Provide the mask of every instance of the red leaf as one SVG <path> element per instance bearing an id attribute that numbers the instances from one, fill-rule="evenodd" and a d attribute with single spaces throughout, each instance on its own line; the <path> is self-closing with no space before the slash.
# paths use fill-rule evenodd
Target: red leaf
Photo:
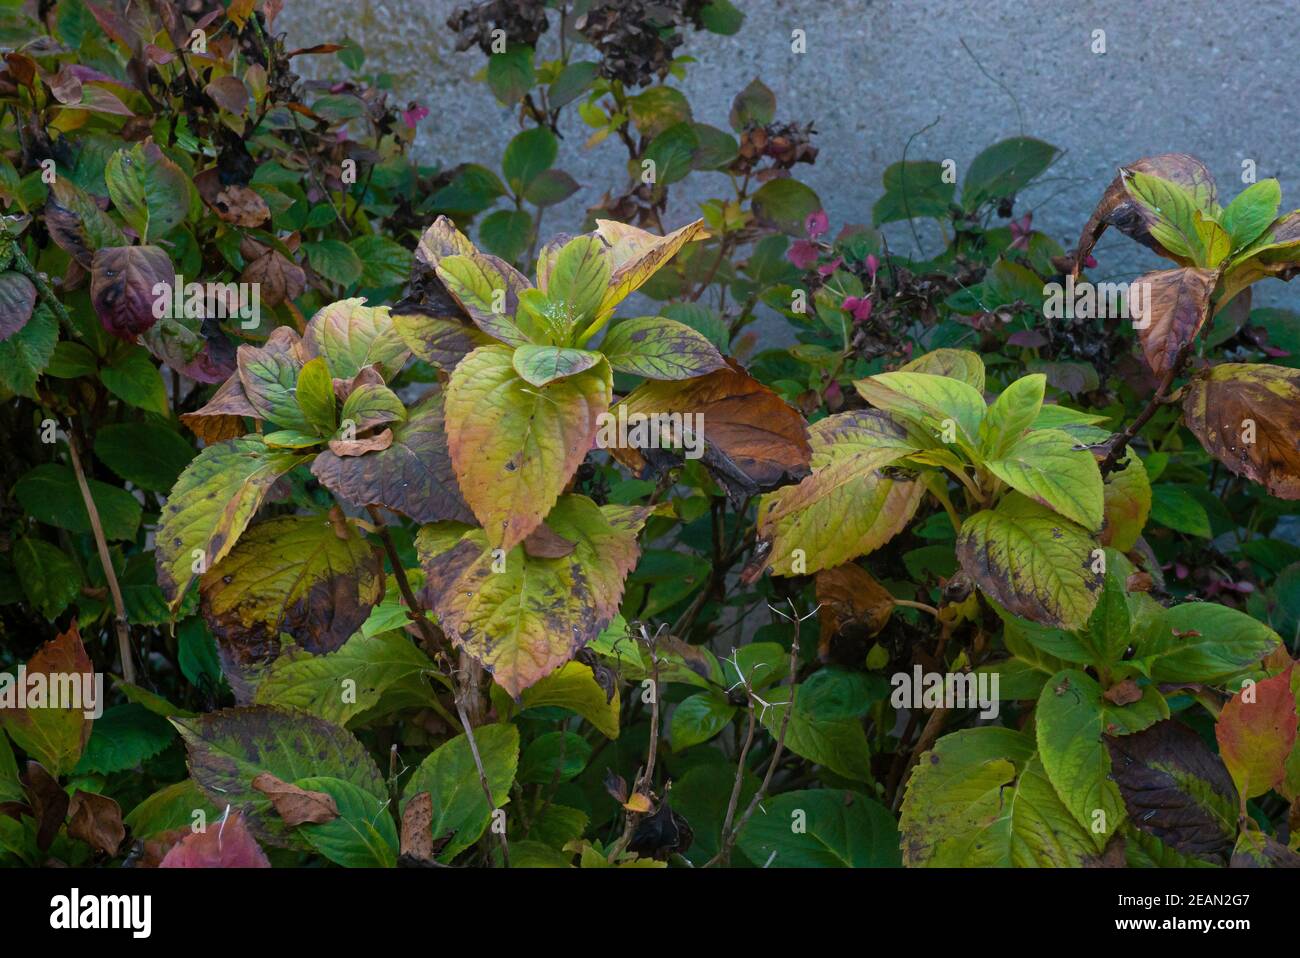
<path id="1" fill-rule="evenodd" d="M 1223 707 L 1216 725 L 1216 735 L 1222 757 L 1243 799 L 1258 796 L 1281 784 L 1285 777 L 1285 762 L 1296 740 L 1297 726 L 1296 703 L 1290 684 L 1294 662 L 1280 675 L 1244 687 Z"/>
<path id="2" fill-rule="evenodd" d="M 263 851 L 252 836 L 239 813 L 230 813 L 223 822 L 213 823 L 201 832 L 191 834 L 170 849 L 160 864 L 160 868 L 270 868 L 270 864 Z"/>

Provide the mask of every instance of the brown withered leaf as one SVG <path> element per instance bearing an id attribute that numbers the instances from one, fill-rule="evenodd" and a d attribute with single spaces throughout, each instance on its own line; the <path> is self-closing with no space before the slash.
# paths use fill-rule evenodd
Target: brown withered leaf
<path id="1" fill-rule="evenodd" d="M 528 555 L 537 558 L 562 558 L 572 553 L 576 547 L 574 543 L 554 532 L 544 521 L 526 537 L 523 543 L 525 551 Z"/>
<path id="2" fill-rule="evenodd" d="M 116 855 L 118 849 L 125 838 L 125 829 L 119 804 L 109 797 L 76 789 L 69 806 L 68 834 L 73 838 L 81 840 L 110 857 Z"/>
<path id="3" fill-rule="evenodd" d="M 306 790 L 280 779 L 268 772 L 262 772 L 254 777 L 251 784 L 254 789 L 267 796 L 286 826 L 292 827 L 305 823 L 322 824 L 337 818 L 339 813 L 335 799 L 327 793 Z"/>
<path id="4" fill-rule="evenodd" d="M 240 813 L 232 811 L 224 821 L 211 823 L 201 832 L 189 834 L 169 850 L 160 864 L 159 868 L 270 868 L 270 862 L 254 838 Z"/>
<path id="5" fill-rule="evenodd" d="M 37 824 L 36 846 L 43 851 L 49 849 L 65 820 L 70 802 L 68 795 L 53 776 L 38 762 L 29 760 L 21 777 L 24 794 Z"/>
<path id="6" fill-rule="evenodd" d="M 376 365 L 372 364 L 363 368 L 351 379 L 344 379 L 334 378 L 333 383 L 334 393 L 340 406 L 345 402 L 349 395 L 362 385 L 384 385 L 384 380 L 382 374 Z M 365 428 L 359 423 L 358 428 Z"/>
<path id="7" fill-rule="evenodd" d="M 112 334 L 129 342 L 134 342 L 137 336 L 154 325 L 158 318 L 154 314 L 154 304 L 158 297 L 153 290 L 160 284 L 166 285 L 169 294 L 175 282 L 175 272 L 170 258 L 165 250 L 156 246 L 118 246 L 95 250 L 91 266 L 91 300 L 103 327 Z"/>
<path id="8" fill-rule="evenodd" d="M 1107 688 L 1102 696 L 1107 700 L 1118 706 L 1124 706 L 1142 700 L 1143 692 L 1134 679 L 1126 679 Z"/>
<path id="9" fill-rule="evenodd" d="M 1182 406 L 1186 425 L 1206 449 L 1233 472 L 1265 486 L 1271 495 L 1288 500 L 1300 499 L 1300 370 L 1265 364 L 1220 364 L 1195 376 L 1185 389 Z"/>
<path id="10" fill-rule="evenodd" d="M 329 450 L 335 455 L 341 457 L 351 457 L 362 456 L 368 453 L 380 451 L 388 448 L 392 445 L 394 437 L 392 429 L 386 428 L 373 436 L 351 440 L 331 439 L 328 444 Z"/>
<path id="11" fill-rule="evenodd" d="M 425 791 L 417 794 L 408 802 L 402 814 L 400 838 L 400 852 L 403 858 L 408 857 L 418 862 L 429 862 L 435 858 L 434 842 L 432 832 L 433 808 L 431 793 Z"/>
<path id="12" fill-rule="evenodd" d="M 1163 378 L 1172 366 L 1183 347 L 1193 341 L 1208 318 L 1212 295 L 1219 276 L 1218 271 L 1192 267 L 1179 269 L 1156 271 L 1144 275 L 1134 282 L 1145 286 L 1145 295 L 1135 297 L 1135 327 L 1147 362 L 1158 379 Z"/>
<path id="13" fill-rule="evenodd" d="M 1084 227 L 1075 251 L 1074 276 L 1078 277 L 1089 254 L 1104 231 L 1112 226 L 1159 254 L 1183 265 L 1192 265 L 1169 252 L 1151 235 L 1150 227 L 1154 220 L 1151 214 L 1129 196 L 1124 180 L 1124 172 L 1119 172 L 1108 186 L 1100 202 Z M 1205 195 L 1212 201 L 1217 197 L 1217 189 L 1209 169 L 1199 160 L 1187 154 L 1169 153 L 1140 159 L 1123 167 L 1121 171 L 1140 172 L 1175 182 L 1187 189 Z"/>
<path id="14" fill-rule="evenodd" d="M 250 701 L 263 672 L 280 654 L 280 634 L 289 633 L 298 647 L 313 655 L 336 651 L 358 629 L 384 594 L 383 561 L 356 532 L 341 540 L 328 516 L 281 516 L 250 526 L 228 555 L 208 569 L 200 580 L 200 609 L 217 642 L 221 663 L 239 702 Z"/>
<path id="15" fill-rule="evenodd" d="M 242 115 L 249 99 L 248 91 L 243 82 L 237 77 L 233 75 L 226 75 L 211 81 L 205 86 L 204 91 L 220 108 L 236 115 Z"/>
<path id="16" fill-rule="evenodd" d="M 248 400 L 237 372 L 220 386 L 208 402 L 198 410 L 180 415 L 180 420 L 208 445 L 245 434 L 243 417 L 257 418 L 257 413 Z"/>
<path id="17" fill-rule="evenodd" d="M 270 220 L 270 210 L 264 198 L 250 187 L 235 183 L 223 183 L 219 168 L 213 167 L 194 176 L 194 184 L 205 203 L 224 221 L 245 228 L 255 228 Z"/>
<path id="18" fill-rule="evenodd" d="M 677 414 L 702 416 L 702 420 L 684 419 L 686 427 L 701 421 L 704 446 L 703 463 L 734 501 L 795 481 L 808 474 L 811 455 L 807 424 L 802 415 L 771 390 L 750 376 L 737 362 L 728 359 L 729 368 L 686 381 L 650 381 L 642 384 L 610 411 L 621 420 L 625 406 L 631 435 L 634 415 Z M 677 455 L 660 449 L 611 448 L 614 457 L 638 474 L 644 474 L 657 464 L 664 466 L 677 461 Z"/>
<path id="19" fill-rule="evenodd" d="M 302 268 L 276 249 L 270 249 L 264 254 L 247 262 L 240 278 L 242 282 L 259 284 L 259 294 L 263 305 L 274 308 L 301 295 L 306 287 L 306 274 Z"/>
<path id="20" fill-rule="evenodd" d="M 893 596 L 864 569 L 852 562 L 818 572 L 815 577 L 816 600 L 819 606 L 820 637 L 819 652 L 824 661 L 834 657 L 833 647 L 846 642 L 856 647 L 880 632 L 889 620 L 894 608 Z"/>
<path id="21" fill-rule="evenodd" d="M 312 464 L 312 472 L 320 482 L 346 502 L 356 507 L 381 506 L 422 523 L 443 520 L 473 522 L 473 517 L 461 496 L 447 449 L 441 394 L 435 391 L 410 410 L 406 421 L 393 426 L 393 443 L 388 448 L 362 456 L 340 456 L 331 451 L 322 451 Z"/>
<path id="22" fill-rule="evenodd" d="M 24 328 L 32 316 L 36 301 L 36 290 L 30 279 L 18 272 L 6 271 L 0 274 L 0 341 L 6 340 Z"/>
<path id="23" fill-rule="evenodd" d="M 1164 720 L 1136 734 L 1104 737 L 1111 756 L 1112 777 L 1118 785 L 1130 820 L 1136 828 L 1152 835 L 1181 854 L 1224 865 L 1232 851 L 1237 831 L 1238 798 L 1236 789 L 1224 764 L 1195 732 L 1175 720 Z"/>

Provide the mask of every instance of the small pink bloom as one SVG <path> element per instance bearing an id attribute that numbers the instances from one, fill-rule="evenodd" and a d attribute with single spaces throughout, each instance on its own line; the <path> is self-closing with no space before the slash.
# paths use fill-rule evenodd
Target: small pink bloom
<path id="1" fill-rule="evenodd" d="M 842 392 L 841 388 L 837 382 L 831 382 L 824 391 L 824 398 L 828 405 L 838 405 L 842 400 Z"/>
<path id="2" fill-rule="evenodd" d="M 429 108 L 425 107 L 414 102 L 402 113 L 403 120 L 406 126 L 411 129 L 415 128 L 419 121 L 428 116 L 430 112 Z"/>
<path id="3" fill-rule="evenodd" d="M 877 274 L 879 267 L 879 259 L 873 254 L 868 254 L 865 260 L 865 265 L 869 276 L 873 281 Z"/>
<path id="4" fill-rule="evenodd" d="M 806 240 L 796 240 L 787 251 L 787 259 L 797 268 L 805 270 L 813 266 L 819 257 L 820 253 L 819 247 L 813 242 Z"/>
<path id="5" fill-rule="evenodd" d="M 827 214 L 824 210 L 819 210 L 808 215 L 805 221 L 805 229 L 809 238 L 815 240 L 829 231 L 829 222 Z"/>
<path id="6" fill-rule="evenodd" d="M 871 316 L 873 305 L 871 298 L 850 296 L 845 298 L 842 304 L 842 308 L 854 317 L 855 323 L 864 322 Z"/>
<path id="7" fill-rule="evenodd" d="M 1095 258 L 1090 254 L 1085 257 L 1084 264 L 1085 268 L 1096 268 L 1098 264 Z"/>
<path id="8" fill-rule="evenodd" d="M 828 277 L 834 273 L 843 263 L 843 257 L 838 257 L 831 262 L 818 267 L 819 274 L 823 277 Z"/>
<path id="9" fill-rule="evenodd" d="M 1261 348 L 1264 353 L 1269 356 L 1275 358 L 1285 357 L 1291 355 L 1288 351 L 1275 346 L 1267 345 L 1262 345 Z"/>

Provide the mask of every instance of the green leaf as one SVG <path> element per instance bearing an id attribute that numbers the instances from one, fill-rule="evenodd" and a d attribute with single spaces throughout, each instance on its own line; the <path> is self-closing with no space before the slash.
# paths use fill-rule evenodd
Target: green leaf
<path id="1" fill-rule="evenodd" d="M 304 823 L 298 827 L 298 833 L 317 852 L 334 863 L 347 868 L 391 868 L 396 866 L 399 847 L 399 840 L 387 797 L 378 796 L 349 781 L 334 776 L 314 775 L 293 782 L 298 788 L 330 795 L 338 807 L 339 816 L 326 823 Z"/>
<path id="2" fill-rule="evenodd" d="M 257 688 L 255 700 L 258 704 L 288 707 L 312 714 L 339 725 L 345 725 L 358 716 L 379 716 L 410 705 L 427 705 L 433 696 L 428 679 L 437 672 L 431 660 L 400 630 L 367 637 L 357 632 L 338 651 L 323 655 L 306 655 L 278 658 Z"/>
<path id="3" fill-rule="evenodd" d="M 873 225 L 880 226 L 892 222 L 918 218 L 946 219 L 949 215 L 955 192 L 955 183 L 946 181 L 944 165 L 931 161 L 901 161 L 890 165 L 883 173 L 884 194 L 874 203 L 872 214 Z"/>
<path id="4" fill-rule="evenodd" d="M 384 385 L 376 383 L 363 383 L 351 391 L 344 402 L 339 426 L 345 426 L 350 423 L 355 430 L 359 431 L 388 422 L 401 422 L 407 419 L 407 411 L 399 397 Z"/>
<path id="5" fill-rule="evenodd" d="M 1150 520 L 1176 531 L 1208 539 L 1213 538 L 1209 517 L 1204 505 L 1200 502 L 1186 488 L 1162 482 L 1151 488 Z"/>
<path id="6" fill-rule="evenodd" d="M 136 805 L 122 820 L 134 838 L 146 840 L 163 833 L 190 828 L 194 823 L 194 813 L 201 811 L 210 823 L 220 819 L 222 811 L 211 803 L 189 777 L 177 782 L 163 787 Z"/>
<path id="7" fill-rule="evenodd" d="M 150 138 L 128 150 L 119 150 L 109 158 L 105 170 L 105 178 L 110 197 L 123 218 L 133 227 L 143 243 L 150 243 L 166 235 L 184 220 L 189 210 L 190 188 L 189 180 L 177 165 L 169 159 Z"/>
<path id="8" fill-rule="evenodd" d="M 776 99 L 772 90 L 756 77 L 733 99 L 729 119 L 734 132 L 741 133 L 750 125 L 764 126 L 773 122 L 776 108 Z"/>
<path id="9" fill-rule="evenodd" d="M 603 360 L 602 353 L 582 349 L 545 346 L 526 345 L 516 348 L 512 358 L 513 368 L 523 379 L 533 386 L 542 387 L 550 383 L 590 370 Z"/>
<path id="10" fill-rule="evenodd" d="M 1118 787 L 1109 777 L 1111 766 L 1109 753 L 1101 736 L 1106 723 L 1101 686 L 1084 672 L 1066 669 L 1056 674 L 1044 685 L 1035 714 L 1038 750 L 1045 771 L 1060 798 L 1080 825 L 1094 835 L 1099 849 L 1121 824 L 1125 811 Z"/>
<path id="11" fill-rule="evenodd" d="M 95 436 L 94 450 L 97 457 L 111 468 L 119 477 L 149 491 L 164 493 L 171 489 L 179 475 L 196 455 L 196 450 L 173 429 L 149 422 L 108 423 L 98 429 Z"/>
<path id="12" fill-rule="evenodd" d="M 1166 609 L 1149 623 L 1136 642 L 1135 664 L 1144 662 L 1153 681 L 1168 683 L 1188 682 L 1226 684 L 1227 680 L 1250 669 L 1282 644 L 1281 639 L 1275 632 L 1246 613 L 1225 606 L 1207 602 L 1192 602 Z"/>
<path id="13" fill-rule="evenodd" d="M 383 236 L 368 234 L 355 238 L 350 245 L 362 264 L 361 287 L 368 289 L 381 289 L 401 286 L 407 282 L 414 260 L 412 253 L 393 240 Z"/>
<path id="14" fill-rule="evenodd" d="M 405 364 L 410 352 L 394 323 L 387 306 L 368 307 L 364 298 L 351 298 L 334 302 L 317 312 L 308 323 L 303 339 L 304 346 L 311 353 L 325 358 L 334 378 L 351 379 L 368 365 L 377 365 L 386 380 L 395 377 Z"/>
<path id="15" fill-rule="evenodd" d="M 297 403 L 307 421 L 319 436 L 331 436 L 336 429 L 336 399 L 330 369 L 324 357 L 318 356 L 305 364 L 299 372 L 294 392 Z"/>
<path id="16" fill-rule="evenodd" d="M 860 782 L 873 782 L 869 746 L 862 723 L 859 718 L 827 719 L 808 709 L 803 702 L 802 686 L 796 691 L 795 706 L 786 728 L 785 747 L 792 752 L 829 769 L 838 775 Z M 759 715 L 763 725 L 774 738 L 779 736 L 783 718 L 789 706 L 790 688 L 782 685 L 764 696 L 770 705 Z"/>
<path id="17" fill-rule="evenodd" d="M 835 789 L 809 789 L 782 793 L 765 799 L 761 812 L 751 817 L 738 839 L 739 847 L 752 862 L 761 867 L 790 868 L 885 868 L 901 866 L 898 829 L 893 816 L 884 805 L 857 792 Z"/>
<path id="18" fill-rule="evenodd" d="M 702 23 L 709 32 L 721 35 L 733 35 L 738 32 L 743 23 L 744 15 L 730 0 L 711 0 L 699 10 L 699 16 Z"/>
<path id="19" fill-rule="evenodd" d="M 909 866 L 944 867 L 1075 867 L 1100 864 L 1095 842 L 1061 802 L 1043 770 L 1030 736 L 1004 728 L 984 727 L 958 731 L 940 738 L 932 751 L 924 753 L 908 781 L 900 821 L 904 864 Z"/>
<path id="20" fill-rule="evenodd" d="M 1153 217 L 1149 228 L 1151 236 L 1173 255 L 1199 263 L 1205 262 L 1205 253 L 1196 224 L 1196 211 L 1206 211 L 1194 194 L 1177 182 L 1138 171 L 1131 171 L 1123 178 L 1127 193 Z"/>
<path id="21" fill-rule="evenodd" d="M 676 89 L 668 86 L 653 86 L 627 99 L 628 111 L 633 124 L 641 136 L 652 139 L 665 130 L 677 124 L 691 119 L 691 108 L 686 96 Z"/>
<path id="22" fill-rule="evenodd" d="M 444 256 L 439 260 L 436 267 L 437 275 L 451 294 L 464 308 L 479 329 L 498 340 L 512 346 L 526 345 L 530 339 L 511 316 L 519 293 L 530 287 L 527 280 L 502 261 L 477 253 Z"/>
<path id="23" fill-rule="evenodd" d="M 680 322 L 658 317 L 647 317 L 619 322 L 612 327 L 599 347 L 614 369 L 653 379 L 670 380 L 688 379 L 725 368 L 725 362 L 715 346 L 702 334 Z"/>
<path id="24" fill-rule="evenodd" d="M 756 216 L 772 223 L 787 234 L 803 235 L 806 218 L 824 207 L 815 190 L 791 178 L 781 178 L 768 181 L 753 195 L 751 202 Z"/>
<path id="25" fill-rule="evenodd" d="M 1012 443 L 1001 458 L 988 460 L 985 464 L 989 471 L 1020 493 L 1072 520 L 1089 531 L 1098 532 L 1102 525 L 1104 500 L 1103 483 L 1097 462 L 1089 450 L 1076 448 L 1076 442 L 1069 434 L 1058 430 L 1035 430 Z"/>
<path id="26" fill-rule="evenodd" d="M 670 723 L 670 737 L 674 752 L 678 752 L 711 739 L 726 727 L 736 715 L 736 707 L 730 704 L 725 697 L 715 692 L 701 692 L 688 697 L 675 706 Z"/>
<path id="27" fill-rule="evenodd" d="M 770 569 L 776 575 L 807 574 L 830 568 L 880 547 L 905 527 L 915 513 L 925 489 L 922 483 L 883 472 L 886 467 L 917 450 L 905 430 L 882 411 L 859 410 L 826 417 L 809 428 L 813 472 L 797 485 L 785 487 L 761 498 L 757 520 L 760 539 L 771 542 Z"/>
<path id="28" fill-rule="evenodd" d="M 277 479 L 311 457 L 270 450 L 260 436 L 247 436 L 207 446 L 180 476 L 163 509 L 157 536 L 156 560 L 159 583 L 173 610 L 178 606 L 188 586 L 202 566 L 207 569 L 221 560 L 233 547 Z"/>
<path id="29" fill-rule="evenodd" d="M 1041 140 L 1025 137 L 1017 137 L 1000 141 L 981 152 L 972 162 L 965 175 L 962 194 L 963 206 L 968 211 L 973 211 L 982 203 L 1014 196 L 1048 168 L 1060 153 L 1057 148 Z"/>
<path id="30" fill-rule="evenodd" d="M 510 105 L 520 101 L 534 83 L 535 75 L 533 63 L 534 51 L 530 45 L 510 44 L 504 52 L 490 54 L 486 74 L 488 85 L 499 102 Z"/>
<path id="31" fill-rule="evenodd" d="M 134 703 L 110 707 L 95 722 L 91 736 L 73 774 L 109 774 L 138 768 L 143 761 L 158 754 L 173 741 L 176 733 L 167 720 Z"/>
<path id="32" fill-rule="evenodd" d="M 560 248 L 541 286 L 549 299 L 566 307 L 570 330 L 592 318 L 600 307 L 610 282 L 613 266 L 613 259 L 608 247 L 600 237 L 594 234 L 588 234 L 569 241 Z"/>
<path id="33" fill-rule="evenodd" d="M 986 459 L 1000 459 L 1010 447 L 1017 443 L 1028 429 L 1033 428 L 1041 412 L 1046 385 L 1046 377 L 1040 373 L 1021 377 L 1010 384 L 989 407 L 987 415 L 981 426 L 981 442 L 980 449 Z"/>
<path id="34" fill-rule="evenodd" d="M 52 623 L 80 592 L 82 577 L 77 565 L 56 546 L 43 540 L 24 536 L 14 543 L 13 564 L 23 591 L 32 607 Z"/>
<path id="35" fill-rule="evenodd" d="M 1281 200 L 1281 189 L 1277 178 L 1268 178 L 1250 185 L 1237 196 L 1223 211 L 1220 221 L 1222 228 L 1229 234 L 1232 250 L 1241 249 L 1256 240 L 1275 219 Z"/>
<path id="36" fill-rule="evenodd" d="M 559 731 L 546 733 L 535 738 L 524 751 L 521 758 L 518 776 L 519 782 L 546 785 L 569 781 L 582 772 L 592 754 L 592 746 L 581 736 L 571 732 Z"/>
<path id="37" fill-rule="evenodd" d="M 539 388 L 530 385 L 514 370 L 512 350 L 498 346 L 479 347 L 454 369 L 445 396 L 447 443 L 461 490 L 492 545 L 510 550 L 536 528 L 554 504 L 590 448 L 596 432 L 598 415 L 607 411 L 612 395 L 612 374 L 607 364 L 600 363 L 592 368 Z"/>
<path id="38" fill-rule="evenodd" d="M 23 329 L 0 341 L 0 384 L 14 393 L 36 399 L 35 384 L 54 356 L 58 337 L 58 321 L 47 306 L 39 304 Z"/>
<path id="39" fill-rule="evenodd" d="M 95 668 L 87 654 L 74 622 L 68 631 L 43 644 L 26 664 L 27 699 L 25 703 L 9 702 L 0 712 L 0 724 L 10 739 L 30 758 L 38 762 L 55 778 L 62 777 L 75 767 L 92 732 L 94 711 L 103 704 L 96 688 L 87 686 Z M 14 697 L 16 683 L 12 675 L 5 675 L 6 699 Z M 44 697 L 34 698 L 43 688 Z"/>
<path id="40" fill-rule="evenodd" d="M 114 396 L 131 405 L 166 417 L 171 414 L 165 386 L 159 371 L 146 349 L 133 347 L 99 371 L 101 381 Z"/>
<path id="41" fill-rule="evenodd" d="M 981 590 L 1015 614 L 1046 625 L 1069 629 L 1083 627 L 1092 611 L 1101 585 L 1101 576 L 1091 571 L 1096 543 L 1083 528 L 1017 493 L 1011 493 L 993 509 L 980 511 L 963 523 L 957 542 L 957 555 L 963 570 L 974 580 Z"/>
<path id="42" fill-rule="evenodd" d="M 54 463 L 44 463 L 26 472 L 13 487 L 13 493 L 25 511 L 38 521 L 76 533 L 91 534 L 92 526 L 76 476 L 71 469 Z M 87 483 L 106 538 L 110 540 L 134 540 L 141 519 L 143 509 L 134 496 L 122 489 L 94 479 L 88 479 Z"/>
<path id="43" fill-rule="evenodd" d="M 301 350 L 297 347 L 290 349 L 282 348 L 282 343 L 273 338 L 263 348 L 245 344 L 238 347 L 238 376 L 244 395 L 257 417 L 289 431 L 310 436 L 314 431 L 298 403 L 295 394 L 298 376 L 302 367 Z"/>
<path id="44" fill-rule="evenodd" d="M 539 126 L 529 128 L 516 135 L 507 146 L 502 158 L 502 170 L 507 182 L 516 195 L 521 195 L 536 177 L 553 166 L 558 154 L 558 141 L 553 133 L 547 128 Z"/>
<path id="45" fill-rule="evenodd" d="M 614 617 L 627 573 L 635 564 L 638 553 L 636 535 L 650 510 L 610 505 L 602 509 L 580 494 L 561 497 L 546 519 L 549 530 L 573 545 L 573 552 L 560 558 L 533 557 L 522 544 L 498 554 L 480 530 L 469 531 L 451 550 L 437 553 L 425 529 L 416 540 L 427 577 L 426 588 L 446 634 L 491 672 L 496 682 L 513 697 L 563 665 Z"/>
<path id="46" fill-rule="evenodd" d="M 1088 645 L 1097 654 L 1092 664 L 1102 667 L 1108 667 L 1120 661 L 1131 641 L 1132 624 L 1123 580 L 1112 565 L 1106 572 L 1101 593 L 1090 617 L 1085 632 L 1085 638 Z"/>
<path id="47" fill-rule="evenodd" d="M 563 171 L 551 169 L 539 173 L 528 185 L 524 192 L 524 200 L 541 208 L 552 206 L 562 202 L 578 191 L 580 184 L 569 174 Z"/>
<path id="48" fill-rule="evenodd" d="M 599 64 L 588 61 L 576 61 L 568 64 L 548 88 L 548 101 L 552 109 L 558 109 L 574 101 L 588 90 L 599 73 Z"/>
<path id="49" fill-rule="evenodd" d="M 323 240 L 303 242 L 301 246 L 312 269 L 325 279 L 344 287 L 350 286 L 360 280 L 364 271 L 363 263 L 355 251 L 341 240 L 327 239 Z"/>
<path id="50" fill-rule="evenodd" d="M 482 243 L 490 252 L 509 262 L 515 262 L 521 259 L 528 247 L 533 225 L 533 219 L 527 212 L 519 210 L 498 210 L 484 218 L 480 226 L 479 236 Z"/>
<path id="51" fill-rule="evenodd" d="M 435 749 L 416 769 L 403 790 L 402 811 L 413 797 L 423 792 L 431 793 L 433 812 L 432 834 L 435 841 L 446 837 L 448 841 L 437 857 L 445 864 L 479 840 L 489 825 L 493 808 L 489 809 L 466 735 L 459 735 Z M 509 799 L 509 790 L 515 778 L 519 755 L 519 732 L 512 724 L 481 725 L 474 730 L 475 741 L 488 783 L 494 807 L 502 807 Z"/>
<path id="52" fill-rule="evenodd" d="M 289 838 L 290 831 L 275 811 L 268 797 L 251 786 L 254 778 L 263 771 L 291 783 L 318 776 L 333 776 L 343 779 L 381 802 L 389 800 L 385 781 L 365 747 L 347 730 L 304 713 L 259 706 L 210 712 L 193 719 L 171 718 L 186 743 L 191 777 L 215 805 L 241 810 L 255 833 L 274 838 Z"/>
<path id="53" fill-rule="evenodd" d="M 619 738 L 620 695 L 616 687 L 611 697 L 596 679 L 591 667 L 581 662 L 571 661 L 523 691 L 519 701 L 519 710 L 553 707 L 565 709 L 583 717 L 609 739 Z"/>
<path id="54" fill-rule="evenodd" d="M 945 436 L 954 437 L 956 442 L 969 450 L 977 449 L 981 424 L 986 412 L 986 405 L 981 394 L 966 382 L 944 375 L 901 371 L 879 374 L 854 383 L 860 395 L 875 407 L 898 415 L 915 423 L 934 441 L 945 442 Z"/>

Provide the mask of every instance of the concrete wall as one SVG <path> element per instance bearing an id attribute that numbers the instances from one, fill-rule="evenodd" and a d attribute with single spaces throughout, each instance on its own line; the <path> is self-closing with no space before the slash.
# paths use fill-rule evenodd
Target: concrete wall
<path id="1" fill-rule="evenodd" d="M 748 17 L 734 37 L 688 32 L 683 52 L 698 58 L 683 85 L 701 121 L 725 127 L 730 100 L 753 76 L 760 76 L 778 95 L 778 118 L 815 120 L 822 153 L 815 167 L 800 167 L 800 176 L 818 190 L 835 224 L 868 221 L 884 167 L 901 157 L 905 141 L 920 129 L 908 157 L 956 160 L 959 172 L 986 144 L 1021 131 L 1053 142 L 1067 151 L 1046 181 L 1023 196 L 1017 210 L 1034 209 L 1036 225 L 1069 247 L 1117 165 L 1149 153 L 1180 151 L 1199 155 L 1210 165 L 1228 197 L 1240 189 L 1241 160 L 1254 159 L 1260 177 L 1279 176 L 1286 209 L 1300 205 L 1300 179 L 1294 140 L 1300 73 L 1292 4 L 1202 0 L 1027 0 L 736 0 Z M 485 63 L 480 52 L 455 53 L 444 20 L 457 3 L 442 0 L 291 0 L 278 23 L 296 46 L 350 35 L 364 45 L 373 63 L 396 75 L 401 101 L 413 97 L 433 110 L 420 127 L 416 148 L 422 159 L 450 164 L 473 160 L 495 165 L 517 124 L 471 76 Z M 611 142 L 583 152 L 580 122 L 563 143 L 560 163 L 585 185 L 578 196 L 546 218 L 550 229 L 576 228 L 585 206 L 622 181 L 623 148 Z M 1160 261 L 1110 233 L 1098 248 L 1098 278 L 1131 278 L 1132 271 Z M 726 187 L 719 174 L 696 176 L 695 199 Z M 668 223 L 677 224 L 694 215 L 689 196 L 678 193 Z M 1290 305 L 1300 290 L 1280 286 L 1262 301 Z M 790 35 L 795 27 L 807 31 L 808 53 L 791 54 Z M 1094 29 L 1106 31 L 1106 54 L 1090 52 Z"/>

